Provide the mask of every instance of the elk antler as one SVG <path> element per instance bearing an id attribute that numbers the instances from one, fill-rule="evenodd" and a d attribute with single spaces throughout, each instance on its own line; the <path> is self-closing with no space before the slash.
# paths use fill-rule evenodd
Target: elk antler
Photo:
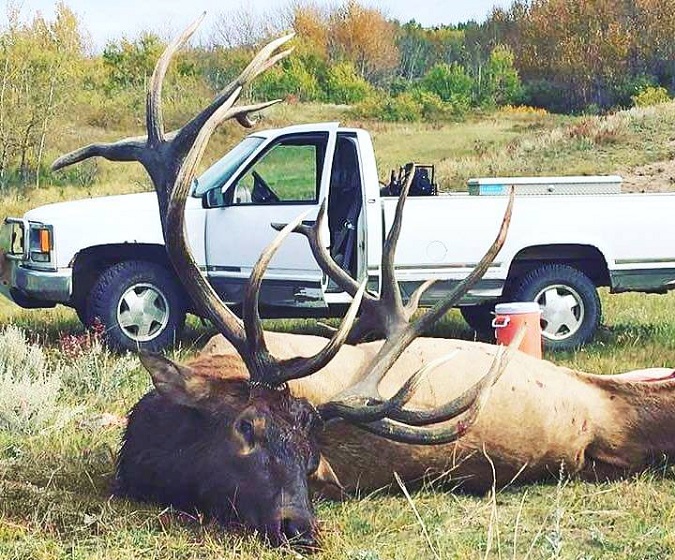
<path id="1" fill-rule="evenodd" d="M 398 199 L 395 217 L 384 246 L 381 266 L 382 284 L 380 299 L 366 293 L 362 305 L 370 310 L 379 322 L 376 326 L 388 336 L 377 355 L 362 370 L 357 382 L 343 391 L 332 400 L 321 405 L 318 410 L 325 419 L 340 417 L 356 423 L 368 430 L 407 443 L 440 443 L 456 440 L 476 418 L 486 391 L 500 376 L 507 363 L 499 353 L 492 367 L 485 376 L 458 398 L 434 410 L 424 411 L 401 410 L 401 402 L 406 403 L 412 395 L 396 395 L 397 399 L 383 400 L 378 391 L 379 383 L 410 343 L 454 306 L 484 274 L 502 247 L 509 227 L 514 200 L 514 190 L 511 191 L 500 229 L 493 243 L 471 273 L 429 311 L 412 324 L 409 318 L 417 307 L 421 294 L 432 283 L 428 281 L 421 285 L 411 297 L 407 309 L 403 307 L 394 269 L 394 258 L 401 227 L 403 209 L 415 170 L 413 164 Z M 302 233 L 307 237 L 321 267 L 337 284 L 350 293 L 356 293 L 354 289 L 355 282 L 335 263 L 319 240 L 320 220 L 324 218 L 325 210 L 323 207 L 314 227 L 300 226 L 294 231 Z M 433 428 L 425 428 L 433 424 L 441 424 L 462 414 L 462 419 L 454 426 L 441 425 Z M 419 375 L 420 370 L 411 379 Z"/>
<path id="2" fill-rule="evenodd" d="M 139 161 L 149 173 L 157 194 L 168 255 L 181 281 L 202 315 L 209 317 L 236 349 L 246 364 L 253 382 L 276 386 L 319 370 L 331 360 L 345 340 L 365 291 L 365 282 L 354 290 L 355 282 L 349 281 L 353 302 L 341 327 L 327 345 L 313 357 L 278 360 L 267 349 L 258 310 L 258 295 L 266 266 L 283 240 L 290 232 L 299 228 L 304 215 L 287 225 L 260 257 L 246 287 L 243 308 L 244 323 L 220 300 L 195 263 L 186 239 L 185 224 L 185 203 L 199 164 L 211 135 L 223 121 L 234 118 L 245 126 L 251 126 L 250 113 L 269 106 L 277 101 L 245 106 L 235 106 L 244 86 L 262 72 L 289 54 L 290 49 L 274 54 L 292 35 L 273 41 L 260 51 L 246 69 L 215 98 L 211 104 L 180 129 L 168 134 L 164 133 L 161 105 L 162 84 L 171 58 L 196 30 L 203 16 L 165 49 L 155 68 L 147 96 L 146 137 L 132 138 L 109 144 L 93 144 L 59 158 L 52 167 L 58 169 L 97 155 L 115 161 Z M 336 400 L 321 406 L 320 411 L 325 418 L 342 417 L 388 438 L 417 443 L 434 443 L 456 439 L 476 416 L 489 386 L 496 380 L 504 366 L 497 360 L 487 375 L 458 399 L 434 411 L 408 411 L 403 409 L 426 374 L 450 358 L 445 356 L 414 372 L 390 400 L 383 400 L 376 389 L 380 380 L 414 338 L 451 307 L 485 271 L 503 243 L 513 200 L 511 196 L 500 235 L 479 265 L 451 294 L 417 322 L 409 324 L 394 277 L 394 252 L 400 229 L 403 206 L 414 172 L 413 166 L 398 204 L 395 219 L 383 252 L 382 318 L 393 317 L 391 331 L 395 334 L 383 346 L 359 382 Z M 440 426 L 429 428 L 424 426 L 441 423 L 464 412 L 465 418 L 455 427 Z M 410 299 L 419 300 L 419 292 Z"/>
<path id="3" fill-rule="evenodd" d="M 156 65 L 149 87 L 146 103 L 147 136 L 127 139 L 108 144 L 93 144 L 60 157 L 51 166 L 55 170 L 94 156 L 100 156 L 113 161 L 138 161 L 144 166 L 152 181 L 158 197 L 162 226 L 168 255 L 184 287 L 203 316 L 210 318 L 219 330 L 235 347 L 247 366 L 252 381 L 277 386 L 289 380 L 311 374 L 325 366 L 334 356 L 344 342 L 356 314 L 360 298 L 358 291 L 343 325 L 324 349 L 312 357 L 276 360 L 267 349 L 257 308 L 259 290 L 265 268 L 280 243 L 274 244 L 263 253 L 255 267 L 247 286 L 243 309 L 246 325 L 223 303 L 200 271 L 192 256 L 185 234 L 185 204 L 199 164 L 211 135 L 222 122 L 234 118 L 244 126 L 252 126 L 249 114 L 270 106 L 279 100 L 244 106 L 235 106 L 243 88 L 261 73 L 289 54 L 291 49 L 275 52 L 292 38 L 292 34 L 276 39 L 261 49 L 248 66 L 216 96 L 212 103 L 181 128 L 168 134 L 164 133 L 162 109 L 162 85 L 170 61 L 175 54 L 191 37 L 203 19 L 203 15 L 166 48 Z M 289 226 L 296 227 L 301 217 Z"/>
<path id="4" fill-rule="evenodd" d="M 381 264 L 382 274 L 381 290 L 378 297 L 365 292 L 362 302 L 362 312 L 348 336 L 348 343 L 356 343 L 361 341 L 369 334 L 376 334 L 386 339 L 405 328 L 413 314 L 418 310 L 420 300 L 425 291 L 434 284 L 435 279 L 430 279 L 422 283 L 408 299 L 407 304 L 403 304 L 400 292 L 394 276 L 394 256 L 402 222 L 402 209 L 414 177 L 416 165 L 408 165 L 405 170 L 406 175 L 404 180 L 400 181 L 403 186 L 398 201 L 394 221 L 384 244 Z M 301 224 L 294 230 L 307 238 L 316 261 L 324 272 L 344 291 L 354 297 L 360 285 L 334 261 L 329 251 L 321 241 L 320 233 L 326 218 L 326 201 L 324 200 L 313 226 Z M 284 224 L 272 224 L 277 229 L 281 229 Z"/>

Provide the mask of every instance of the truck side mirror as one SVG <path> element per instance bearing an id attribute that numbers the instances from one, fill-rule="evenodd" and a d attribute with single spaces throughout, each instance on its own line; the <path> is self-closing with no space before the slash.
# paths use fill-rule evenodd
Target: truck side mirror
<path id="1" fill-rule="evenodd" d="M 202 208 L 218 208 L 231 206 L 237 202 L 233 202 L 233 198 L 230 193 L 236 185 L 231 185 L 224 193 L 221 187 L 216 187 L 205 192 L 202 196 Z"/>

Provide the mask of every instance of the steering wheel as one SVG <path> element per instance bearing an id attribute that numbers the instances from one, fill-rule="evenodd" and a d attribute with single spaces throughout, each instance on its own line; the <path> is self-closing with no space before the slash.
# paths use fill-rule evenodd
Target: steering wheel
<path id="1" fill-rule="evenodd" d="M 254 170 L 251 172 L 254 180 L 251 196 L 252 202 L 257 203 L 278 203 L 280 200 L 276 193 L 272 190 L 266 182 L 257 171 Z"/>

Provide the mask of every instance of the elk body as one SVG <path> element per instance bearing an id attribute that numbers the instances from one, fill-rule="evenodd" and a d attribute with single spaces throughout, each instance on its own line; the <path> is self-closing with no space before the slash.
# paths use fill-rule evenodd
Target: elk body
<path id="1" fill-rule="evenodd" d="M 313 479 L 325 487 L 371 488 L 390 483 L 393 470 L 406 480 L 446 473 L 465 479 L 465 487 L 480 490 L 492 484 L 491 463 L 500 485 L 519 474 L 522 481 L 557 473 L 562 460 L 569 471 L 604 476 L 641 468 L 653 457 L 670 453 L 670 414 L 673 409 L 671 380 L 636 383 L 620 379 L 603 380 L 534 360 L 514 351 L 467 342 L 421 338 L 422 333 L 454 306 L 488 268 L 504 242 L 514 199 L 511 195 L 496 239 L 471 274 L 441 301 L 415 321 L 410 321 L 428 281 L 404 305 L 395 279 L 394 256 L 401 225 L 403 206 L 416 169 L 407 169 L 394 221 L 383 246 L 380 295 L 371 294 L 333 262 L 319 236 L 327 208 L 322 207 L 313 228 L 303 224 L 304 215 L 281 229 L 280 235 L 259 259 L 246 287 L 241 321 L 217 296 L 194 262 L 185 235 L 185 203 L 208 139 L 221 122 L 231 118 L 252 127 L 249 114 L 272 103 L 235 107 L 243 87 L 290 51 L 274 52 L 291 37 L 280 38 L 263 48 L 246 69 L 182 129 L 165 134 L 161 108 L 161 88 L 171 58 L 196 29 L 198 22 L 168 47 L 156 65 L 147 96 L 147 136 L 88 146 L 57 159 L 54 170 L 97 155 L 115 161 L 137 161 L 145 167 L 156 189 L 168 256 L 199 314 L 210 319 L 228 342 L 211 344 L 193 364 L 184 367 L 158 355 L 140 356 L 156 387 L 133 407 L 119 453 L 115 494 L 202 512 L 223 521 L 238 520 L 278 543 L 288 540 L 303 545 L 315 544 L 316 527 L 308 492 L 308 480 Z M 344 321 L 330 341 L 316 337 L 264 334 L 258 311 L 258 295 L 266 266 L 285 237 L 294 231 L 305 235 L 321 268 L 354 299 Z M 375 330 L 386 342 L 344 346 L 350 331 L 361 335 Z M 355 326 L 359 305 L 364 306 Z"/>
<path id="2" fill-rule="evenodd" d="M 443 480 L 450 487 L 479 492 L 487 491 L 493 484 L 525 483 L 559 476 L 561 464 L 566 472 L 591 481 L 613 479 L 637 472 L 675 455 L 675 369 L 642 370 L 619 375 L 592 375 L 567 368 L 518 352 L 513 355 L 500 378 L 493 387 L 480 415 L 463 436 L 455 442 L 430 446 L 403 444 L 380 438 L 346 422 L 328 423 L 319 436 L 320 449 L 347 490 L 372 490 L 392 483 L 394 470 L 407 482 L 424 479 Z M 429 373 L 408 403 L 411 408 L 432 409 L 454 399 L 482 377 L 490 366 L 497 347 L 479 342 L 426 338 L 419 338 L 412 343 L 389 371 L 380 386 L 383 396 L 390 396 L 413 369 L 451 352 L 460 350 L 451 361 Z M 332 362 L 314 376 L 288 382 L 291 393 L 318 405 L 328 400 L 352 383 L 361 365 L 367 363 L 381 346 L 382 342 L 371 342 L 352 347 L 343 347 Z M 222 336 L 215 336 L 189 366 L 207 377 L 245 373 L 233 360 L 233 348 Z M 271 350 L 280 357 L 311 352 L 325 343 L 321 337 L 268 332 L 267 339 Z"/>

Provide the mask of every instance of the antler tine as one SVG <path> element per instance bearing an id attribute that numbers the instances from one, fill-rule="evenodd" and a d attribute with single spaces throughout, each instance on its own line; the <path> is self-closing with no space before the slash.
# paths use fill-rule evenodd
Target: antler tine
<path id="1" fill-rule="evenodd" d="M 266 346 L 262 324 L 259 313 L 259 295 L 265 270 L 276 252 L 290 233 L 300 226 L 301 222 L 312 210 L 303 213 L 285 226 L 260 256 L 253 269 L 246 287 L 242 312 L 248 347 L 247 358 L 251 360 L 249 368 L 252 379 L 275 387 L 289 380 L 307 376 L 324 367 L 335 355 L 344 343 L 356 317 L 363 296 L 365 292 L 366 281 L 364 280 L 354 296 L 349 309 L 339 328 L 325 347 L 314 356 L 306 358 L 296 358 L 280 361 L 273 357 Z"/>
<path id="2" fill-rule="evenodd" d="M 444 422 L 458 416 L 470 408 L 485 390 L 494 385 L 500 377 L 513 354 L 520 345 L 525 335 L 525 329 L 522 325 L 505 351 L 503 346 L 498 347 L 495 357 L 487 374 L 457 397 L 451 401 L 433 410 L 397 410 L 388 415 L 389 419 L 411 426 L 424 426 Z M 504 352 L 503 364 L 500 352 Z"/>
<path id="3" fill-rule="evenodd" d="M 262 353 L 269 356 L 264 337 L 264 333 L 259 312 L 259 295 L 264 274 L 271 260 L 290 232 L 307 217 L 311 210 L 307 210 L 298 216 L 291 222 L 285 226 L 275 238 L 265 249 L 259 257 L 248 280 L 244 294 L 244 303 L 242 309 L 242 315 L 250 353 Z"/>
<path id="4" fill-rule="evenodd" d="M 203 125 L 220 106 L 232 100 L 231 106 L 237 100 L 243 88 L 247 85 L 256 77 L 273 65 L 290 54 L 293 49 L 288 49 L 273 55 L 274 51 L 291 39 L 295 34 L 289 34 L 272 41 L 262 48 L 245 69 L 219 93 L 211 103 L 178 131 L 175 141 L 178 151 L 189 149 Z M 247 127 L 253 124 L 246 118 L 249 112 L 256 110 L 254 105 L 250 108 L 243 108 L 230 114 L 227 118 L 236 118 L 238 122 Z M 262 104 L 259 108 L 264 108 L 267 104 Z"/>
<path id="5" fill-rule="evenodd" d="M 473 286 L 485 273 L 492 263 L 503 246 L 509 229 L 515 198 L 515 189 L 511 187 L 507 204 L 498 233 L 493 243 L 469 275 L 460 282 L 451 292 L 448 296 L 433 306 L 429 312 L 424 314 L 414 325 L 415 337 L 428 328 L 453 307 Z"/>
<path id="6" fill-rule="evenodd" d="M 245 334 L 241 321 L 220 299 L 212 287 L 202 275 L 193 258 L 186 239 L 185 216 L 185 206 L 190 187 L 195 177 L 198 165 L 206 148 L 208 141 L 216 128 L 226 116 L 236 97 L 232 97 L 214 112 L 201 129 L 180 167 L 168 204 L 166 219 L 165 238 L 168 255 L 175 269 L 180 272 L 179 277 L 201 312 L 212 320 L 221 333 L 232 343 L 242 356 L 246 353 Z"/>
<path id="7" fill-rule="evenodd" d="M 155 66 L 146 98 L 146 125 L 148 133 L 147 141 L 149 146 L 158 146 L 164 139 L 164 127 L 162 105 L 162 91 L 163 83 L 169 64 L 176 52 L 186 44 L 195 32 L 206 16 L 206 12 L 203 12 L 200 17 L 196 20 L 177 38 L 168 45 Z"/>
<path id="8" fill-rule="evenodd" d="M 481 278 L 495 258 L 505 241 L 512 212 L 514 200 L 514 192 L 512 188 L 502 222 L 498 233 L 493 243 L 470 274 L 463 280 L 443 299 L 416 321 L 399 330 L 386 340 L 384 344 L 369 366 L 367 374 L 363 379 L 343 393 L 342 398 L 351 394 L 363 394 L 377 396 L 377 386 L 387 372 L 412 341 L 435 322 L 459 301 L 474 284 Z"/>
<path id="9" fill-rule="evenodd" d="M 419 416 L 411 422 L 407 422 L 402 410 L 395 411 L 387 417 L 374 422 L 358 424 L 365 430 L 388 439 L 402 443 L 424 445 L 434 445 L 451 443 L 462 437 L 475 422 L 489 397 L 490 389 L 499 379 L 507 367 L 511 357 L 522 341 L 525 333 L 524 325 L 519 330 L 509 346 L 504 352 L 504 347 L 499 347 L 489 371 L 481 380 L 459 397 L 444 407 L 429 412 L 415 411 Z M 472 395 L 468 398 L 470 404 L 458 412 L 450 415 L 450 405 L 467 397 L 467 393 Z M 447 421 L 463 413 L 462 417 L 448 426 Z M 421 421 L 423 414 L 427 414 L 427 421 Z M 473 389 L 479 387 L 475 395 Z"/>
<path id="10" fill-rule="evenodd" d="M 83 161 L 92 157 L 100 156 L 113 161 L 140 161 L 146 149 L 147 141 L 147 137 L 132 137 L 110 143 L 94 143 L 65 154 L 59 157 L 52 163 L 51 168 L 54 172 L 63 168 Z"/>
<path id="11" fill-rule="evenodd" d="M 413 314 L 417 311 L 419 307 L 419 303 L 423 295 L 430 287 L 434 285 L 437 279 L 433 278 L 428 279 L 419 286 L 418 286 L 410 297 L 404 308 L 405 314 L 408 320 L 412 317 Z"/>
<path id="12" fill-rule="evenodd" d="M 313 225 L 298 224 L 294 231 L 305 236 L 315 259 L 324 273 L 329 277 L 343 290 L 353 297 L 359 289 L 359 284 L 333 260 L 328 250 L 321 241 L 320 234 L 326 219 L 326 199 L 324 199 L 321 205 L 315 221 Z M 272 227 L 280 231 L 286 225 L 282 224 L 272 224 Z M 376 299 L 367 292 L 364 296 L 364 300 L 374 300 Z"/>
<path id="13" fill-rule="evenodd" d="M 402 411 L 402 407 L 411 399 L 420 384 L 429 372 L 452 359 L 457 355 L 458 351 L 454 351 L 431 362 L 418 370 L 411 376 L 405 382 L 395 395 L 383 402 L 374 401 L 368 397 L 355 396 L 350 399 L 355 403 L 351 405 L 345 401 L 331 401 L 320 405 L 318 409 L 324 421 L 339 417 L 351 422 L 360 423 L 372 422 L 387 417 L 392 417 Z"/>
<path id="14" fill-rule="evenodd" d="M 280 60 L 288 56 L 293 51 L 292 47 L 273 56 L 273 54 L 279 47 L 292 39 L 296 33 L 290 33 L 272 41 L 258 51 L 257 55 L 253 59 L 239 75 L 226 89 L 233 87 L 242 86 L 250 82 L 263 72 Z"/>
<path id="15" fill-rule="evenodd" d="M 391 309 L 390 313 L 395 313 L 402 316 L 403 312 L 402 299 L 401 300 L 400 290 L 395 277 L 395 253 L 402 226 L 403 214 L 403 209 L 418 166 L 412 163 L 407 171 L 406 179 L 398 198 L 394 219 L 385 241 L 383 248 L 383 252 L 381 266 L 381 287 L 380 298 L 384 303 L 385 307 Z"/>

